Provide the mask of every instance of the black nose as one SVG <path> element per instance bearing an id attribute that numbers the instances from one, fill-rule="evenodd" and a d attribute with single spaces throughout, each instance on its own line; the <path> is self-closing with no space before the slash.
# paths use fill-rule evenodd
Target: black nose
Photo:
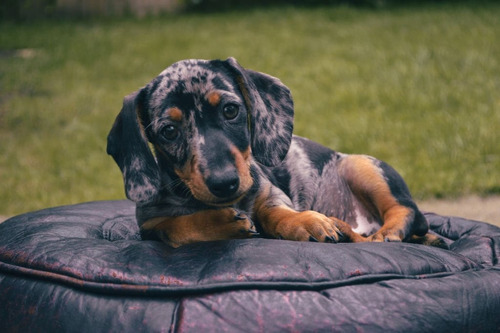
<path id="1" fill-rule="evenodd" d="M 240 182 L 237 172 L 225 171 L 227 172 L 214 173 L 206 180 L 206 184 L 212 194 L 220 198 L 225 198 L 230 197 L 235 194 L 239 187 Z"/>

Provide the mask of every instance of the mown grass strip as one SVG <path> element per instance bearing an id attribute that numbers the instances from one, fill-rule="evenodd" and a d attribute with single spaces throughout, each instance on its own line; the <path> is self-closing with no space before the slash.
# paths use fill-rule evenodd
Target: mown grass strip
<path id="1" fill-rule="evenodd" d="M 190 14 L 137 20 L 131 19 L 66 22 L 49 21 L 32 24 L 1 23 L 0 29 L 0 212 L 8 215 L 49 206 L 92 200 L 123 198 L 122 179 L 117 167 L 105 153 L 106 135 L 121 106 L 122 97 L 145 84 L 169 64 L 184 58 L 223 58 L 234 56 L 244 66 L 277 76 L 292 89 L 296 106 L 296 132 L 343 152 L 371 154 L 387 161 L 402 172 L 416 198 L 451 197 L 473 193 L 481 195 L 500 192 L 500 57 L 500 6 L 492 3 L 484 5 L 429 5 L 383 10 L 373 10 L 337 7 L 298 9 L 290 7 L 206 14 Z"/>

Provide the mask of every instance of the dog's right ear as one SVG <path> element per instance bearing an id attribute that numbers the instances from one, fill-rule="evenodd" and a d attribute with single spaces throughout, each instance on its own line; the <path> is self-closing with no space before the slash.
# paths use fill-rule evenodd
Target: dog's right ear
<path id="1" fill-rule="evenodd" d="M 226 61 L 222 62 L 231 72 L 237 83 L 246 105 L 249 113 L 249 125 L 251 133 L 251 141 L 252 153 L 255 160 L 264 165 L 272 167 L 278 165 L 284 159 L 287 154 L 292 141 L 294 108 L 293 105 L 293 99 L 289 89 L 278 79 L 267 74 L 245 69 L 239 65 L 235 58 L 228 58 Z"/>
<path id="2" fill-rule="evenodd" d="M 126 196 L 131 200 L 140 203 L 145 203 L 153 201 L 159 192 L 160 186 L 160 178 L 158 165 L 149 147 L 140 116 L 141 101 L 144 90 L 140 90 L 125 97 L 122 110 L 118 115 L 108 136 L 107 153 L 111 155 L 117 163 L 123 174 Z"/>

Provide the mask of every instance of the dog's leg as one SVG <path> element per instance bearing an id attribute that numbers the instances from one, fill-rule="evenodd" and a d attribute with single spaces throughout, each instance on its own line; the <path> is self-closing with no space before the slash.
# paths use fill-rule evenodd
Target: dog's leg
<path id="1" fill-rule="evenodd" d="M 364 204 L 372 213 L 380 218 L 383 223 L 381 228 L 374 234 L 367 238 L 372 241 L 399 241 L 408 240 L 412 235 L 421 236 L 427 235 L 428 227 L 428 223 L 413 201 L 406 185 L 399 174 L 387 164 L 367 156 L 357 155 L 348 155 L 339 163 L 339 173 L 347 183 L 352 192 L 360 202 Z"/>
<path id="2" fill-rule="evenodd" d="M 269 183 L 262 187 L 261 193 L 257 196 L 254 207 L 254 214 L 263 230 L 268 235 L 277 238 L 302 241 L 337 242 L 342 241 L 361 242 L 367 239 L 354 232 L 348 224 L 336 218 L 326 216 L 318 212 L 309 210 L 305 211 L 297 211 L 291 208 L 291 204 L 284 193 Z"/>
<path id="3" fill-rule="evenodd" d="M 175 247 L 195 242 L 254 237 L 258 235 L 251 219 L 244 214 L 232 208 L 226 208 L 222 209 L 205 210 L 188 215 L 173 217 L 159 217 L 148 220 L 141 226 L 141 233 L 145 234 L 152 233 L 170 246 Z"/>

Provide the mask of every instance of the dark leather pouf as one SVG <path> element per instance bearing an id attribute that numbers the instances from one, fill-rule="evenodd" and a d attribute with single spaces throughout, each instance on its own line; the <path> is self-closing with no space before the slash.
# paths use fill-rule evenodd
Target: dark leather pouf
<path id="1" fill-rule="evenodd" d="M 433 231 L 446 238 L 451 250 L 404 243 L 323 244 L 264 239 L 237 240 L 200 243 L 173 249 L 159 242 L 140 240 L 135 218 L 135 205 L 128 201 L 105 201 L 53 208 L 21 215 L 0 224 L 0 331 L 37 332 L 155 332 L 172 331 L 195 332 L 288 332 L 335 331 L 350 332 L 498 332 L 500 324 L 500 228 L 484 223 L 426 213 Z"/>

